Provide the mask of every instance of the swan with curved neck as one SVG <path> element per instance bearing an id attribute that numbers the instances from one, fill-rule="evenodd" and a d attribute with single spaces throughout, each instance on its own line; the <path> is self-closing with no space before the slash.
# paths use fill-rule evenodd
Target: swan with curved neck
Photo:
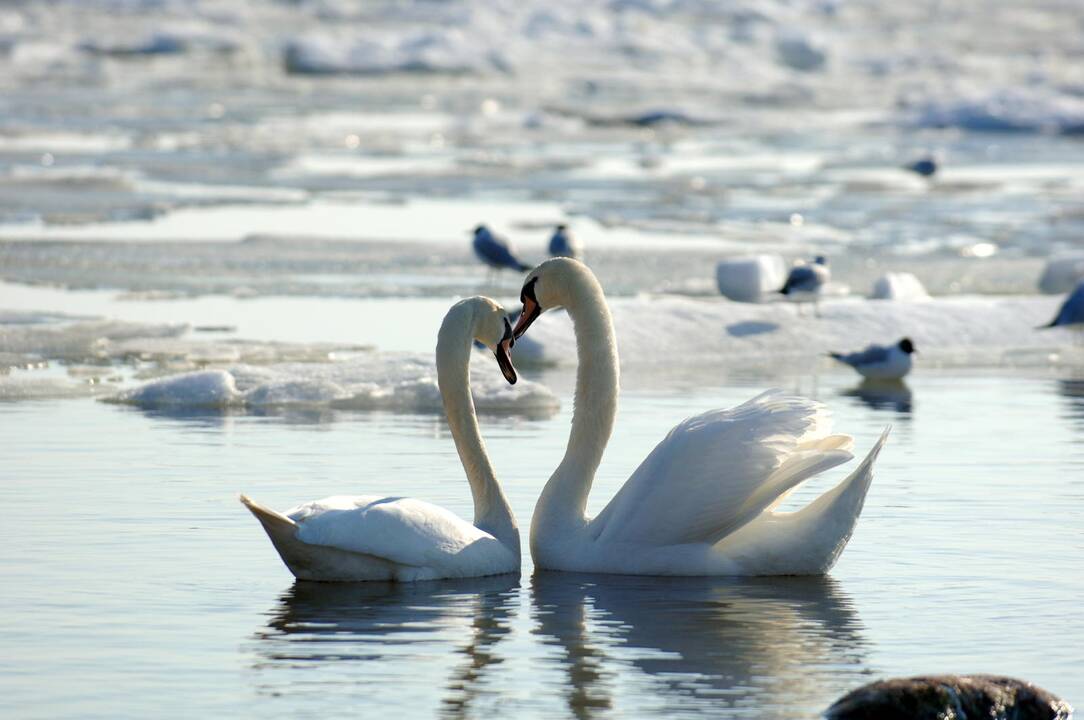
<path id="1" fill-rule="evenodd" d="M 733 409 L 711 411 L 682 421 L 658 444 L 604 509 L 594 518 L 585 517 L 587 499 L 615 420 L 619 387 L 618 351 L 611 317 L 600 283 L 585 265 L 565 257 L 544 262 L 529 274 L 520 297 L 525 306 L 513 334 L 518 339 L 543 311 L 564 306 L 574 325 L 578 362 L 572 427 L 565 455 L 542 491 L 532 519 L 530 546 L 535 565 L 543 569 L 657 575 L 737 575 L 822 574 L 831 568 L 851 536 L 872 478 L 872 466 L 887 436 L 887 429 L 861 464 L 843 481 L 797 512 L 778 512 L 776 508 L 802 481 L 852 458 L 852 437 L 830 434 L 827 413 L 820 403 L 770 390 Z"/>
<path id="2" fill-rule="evenodd" d="M 287 567 L 298 579 L 330 581 L 410 581 L 442 578 L 473 577 L 520 571 L 520 539 L 515 517 L 498 482 L 481 436 L 469 383 L 469 363 L 474 339 L 493 350 L 506 380 L 514 385 L 517 376 L 508 354 L 514 343 L 511 326 L 503 309 L 489 298 L 476 297 L 457 302 L 448 312 L 439 331 L 436 354 L 438 382 L 449 427 L 474 497 L 474 522 L 469 523 L 441 507 L 413 498 L 370 496 L 336 496 L 310 502 L 280 514 L 242 495 L 241 500 L 261 523 Z"/>

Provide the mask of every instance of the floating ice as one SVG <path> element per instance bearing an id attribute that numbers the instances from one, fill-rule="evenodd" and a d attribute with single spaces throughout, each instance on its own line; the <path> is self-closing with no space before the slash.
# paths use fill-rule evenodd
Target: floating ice
<path id="1" fill-rule="evenodd" d="M 397 37 L 393 33 L 384 32 L 370 36 L 344 40 L 330 37 L 313 35 L 289 41 L 284 50 L 284 64 L 288 72 L 298 74 L 350 74 L 363 75 L 399 72 L 438 73 L 456 74 L 475 72 L 502 66 L 499 57 L 491 53 L 456 29 L 411 32 Z"/>
<path id="2" fill-rule="evenodd" d="M 442 412 L 442 402 L 432 361 L 425 356 L 390 353 L 371 353 L 344 361 L 324 364 L 290 363 L 265 366 L 235 365 L 227 368 L 187 373 L 158 379 L 121 392 L 109 398 L 110 402 L 130 404 L 145 408 L 223 408 L 324 407 L 341 409 L 436 413 Z M 514 386 L 508 385 L 492 361 L 483 353 L 477 353 L 474 363 L 485 366 L 472 370 L 471 381 L 475 404 L 478 412 L 546 417 L 556 412 L 560 404 L 544 385 L 522 379 Z"/>
<path id="3" fill-rule="evenodd" d="M 241 404 L 241 395 L 238 391 L 233 376 L 224 370 L 206 371 L 187 373 L 150 382 L 115 396 L 111 400 L 133 404 L 143 407 L 154 408 L 189 407 L 194 408 L 220 408 Z"/>
<path id="4" fill-rule="evenodd" d="M 972 131 L 995 132 L 1042 132 L 1066 134 L 1084 134 L 1084 99 L 1058 93 L 1054 91 L 1036 88 L 1017 88 L 959 98 L 931 101 L 918 110 L 915 122 L 922 127 L 954 127 Z"/>
<path id="5" fill-rule="evenodd" d="M 135 340 L 150 341 L 165 338 L 175 338 L 185 332 L 187 326 L 127 322 L 97 319 L 83 319 L 53 314 L 6 312 L 0 315 L 0 351 L 35 356 L 42 358 L 82 361 L 89 359 L 106 359 L 120 357 L 129 352 L 122 346 Z"/>
<path id="6" fill-rule="evenodd" d="M 0 402 L 36 400 L 45 400 L 89 397 L 111 391 L 111 387 L 99 384 L 90 379 L 72 379 L 60 377 L 42 377 L 32 373 L 21 372 L 8 375 L 0 374 Z"/>
<path id="7" fill-rule="evenodd" d="M 871 291 L 870 298 L 875 299 L 904 301 L 929 300 L 929 295 L 922 283 L 914 274 L 905 272 L 889 272 L 880 276 L 874 281 Z"/>
<path id="8" fill-rule="evenodd" d="M 722 295 L 732 300 L 744 302 L 759 302 L 765 294 L 778 290 L 783 286 L 786 276 L 783 259 L 777 255 L 758 255 L 754 257 L 730 259 L 719 262 L 716 267 L 716 279 L 719 290 Z"/>
<path id="9" fill-rule="evenodd" d="M 958 296 L 934 298 L 926 302 L 887 303 L 856 298 L 822 300 L 819 318 L 792 305 L 779 303 L 753 304 L 678 297 L 644 298 L 615 298 L 610 301 L 623 366 L 674 370 L 708 365 L 721 369 L 765 367 L 795 361 L 816 363 L 827 351 L 893 341 L 904 336 L 912 338 L 922 353 L 922 364 L 949 366 L 1044 366 L 1065 361 L 1058 353 L 1073 345 L 1069 329 L 1035 330 L 1038 325 L 1047 323 L 1058 309 L 1058 297 L 994 297 Z M 527 334 L 536 341 L 531 361 L 567 365 L 576 363 L 575 343 L 570 320 L 563 312 L 544 313 Z M 517 362 L 522 339 L 512 351 Z"/>

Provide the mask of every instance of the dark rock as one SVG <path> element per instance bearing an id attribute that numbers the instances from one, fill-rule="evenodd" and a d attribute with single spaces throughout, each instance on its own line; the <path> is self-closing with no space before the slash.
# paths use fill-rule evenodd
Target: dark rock
<path id="1" fill-rule="evenodd" d="M 861 687 L 849 693 L 832 705 L 825 713 L 826 720 L 959 720 L 983 718 L 1006 720 L 1071 720 L 1073 707 L 1055 695 L 1024 681 L 1006 677 L 986 675 L 942 675 L 882 680 Z"/>

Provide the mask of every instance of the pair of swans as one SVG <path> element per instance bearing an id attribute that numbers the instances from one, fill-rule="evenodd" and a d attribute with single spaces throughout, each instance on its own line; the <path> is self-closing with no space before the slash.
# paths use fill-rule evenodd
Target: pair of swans
<path id="1" fill-rule="evenodd" d="M 369 496 L 326 498 L 281 514 L 241 497 L 263 525 L 289 569 L 301 580 L 414 580 L 476 576 L 519 571 L 520 545 L 516 520 L 496 479 L 479 432 L 467 372 L 473 339 L 492 349 L 508 382 L 516 382 L 509 349 L 544 310 L 565 307 L 575 326 L 578 363 L 572 428 L 565 456 L 543 489 L 532 520 L 530 546 L 536 567 L 554 570 L 653 575 L 745 575 L 822 574 L 830 569 L 851 536 L 871 481 L 873 464 L 886 438 L 887 430 L 851 475 L 798 512 L 780 512 L 776 508 L 802 481 L 852 458 L 852 437 L 830 434 L 825 408 L 810 400 L 770 390 L 733 409 L 711 411 L 682 421 L 661 441 L 597 517 L 585 517 L 586 501 L 616 416 L 619 374 L 615 334 L 601 286 L 588 267 L 572 259 L 556 258 L 540 264 L 527 278 L 521 297 L 525 307 L 514 330 L 497 304 L 487 298 L 470 298 L 453 305 L 439 331 L 437 349 L 438 381 L 452 434 L 475 500 L 473 525 L 438 507 L 418 500 Z"/>

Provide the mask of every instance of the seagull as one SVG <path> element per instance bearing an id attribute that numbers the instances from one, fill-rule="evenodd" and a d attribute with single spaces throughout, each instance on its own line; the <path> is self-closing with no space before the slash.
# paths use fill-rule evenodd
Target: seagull
<path id="1" fill-rule="evenodd" d="M 904 166 L 904 168 L 925 178 L 929 178 L 936 174 L 938 170 L 938 165 L 935 159 L 931 156 L 926 156 Z"/>
<path id="2" fill-rule="evenodd" d="M 1041 327 L 1046 328 L 1060 326 L 1065 326 L 1084 323 L 1084 282 L 1080 282 L 1063 303 L 1060 308 L 1057 314 L 1051 322 Z"/>
<path id="3" fill-rule="evenodd" d="M 507 268 L 524 272 L 531 267 L 519 261 L 512 253 L 509 242 L 505 239 L 492 233 L 485 225 L 479 225 L 473 229 L 473 249 L 478 258 L 490 268 L 497 271 Z"/>
<path id="4" fill-rule="evenodd" d="M 791 297 L 798 301 L 809 299 L 813 300 L 816 313 L 816 303 L 823 288 L 830 279 L 830 272 L 827 266 L 827 259 L 823 256 L 817 256 L 812 264 L 804 263 L 792 268 L 783 287 L 779 290 L 780 294 Z"/>
<path id="5" fill-rule="evenodd" d="M 912 355 L 916 352 L 912 341 L 908 338 L 903 338 L 896 344 L 891 346 L 871 345 L 861 351 L 847 354 L 832 352 L 830 356 L 842 363 L 849 365 L 865 378 L 877 380 L 900 380 L 909 373 L 912 367 Z"/>
<path id="6" fill-rule="evenodd" d="M 549 243 L 549 254 L 553 257 L 568 257 L 582 261 L 583 259 L 583 246 L 579 239 L 571 234 L 565 224 L 559 224 L 556 227 Z"/>

